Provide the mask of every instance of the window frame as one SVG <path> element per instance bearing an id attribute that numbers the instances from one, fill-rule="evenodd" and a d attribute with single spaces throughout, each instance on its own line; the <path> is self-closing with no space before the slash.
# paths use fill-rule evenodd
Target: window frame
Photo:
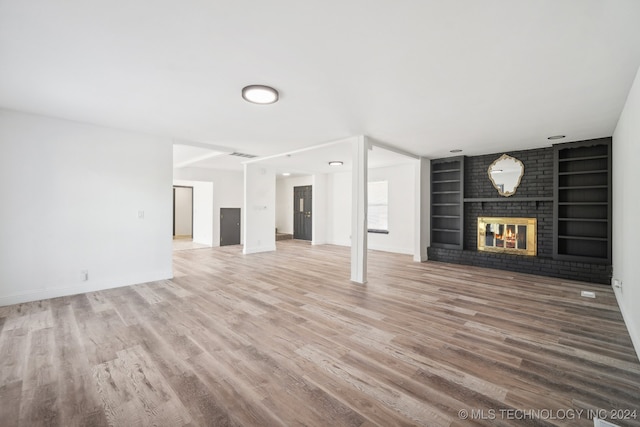
<path id="1" fill-rule="evenodd" d="M 368 233 L 381 234 L 389 234 L 389 222 L 388 218 L 389 210 L 389 193 L 388 180 L 377 180 L 375 181 L 369 181 L 367 189 L 369 195 L 371 192 L 371 184 L 380 184 L 384 183 L 386 188 L 385 199 L 385 203 L 379 203 L 371 204 L 371 197 L 368 197 L 367 210 L 367 229 Z M 371 217 L 369 213 L 371 206 L 382 206 L 386 207 L 386 228 L 370 228 L 371 222 L 370 224 Z"/>

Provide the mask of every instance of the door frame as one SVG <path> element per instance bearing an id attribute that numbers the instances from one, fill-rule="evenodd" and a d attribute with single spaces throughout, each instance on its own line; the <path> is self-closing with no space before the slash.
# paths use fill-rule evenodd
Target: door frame
<path id="1" fill-rule="evenodd" d="M 186 188 L 191 189 L 191 237 L 193 240 L 194 220 L 194 187 L 192 186 L 177 185 L 173 185 L 173 233 L 172 235 L 175 239 L 176 233 L 175 235 L 176 221 L 175 222 L 176 214 L 176 194 L 175 192 L 176 188 Z"/>

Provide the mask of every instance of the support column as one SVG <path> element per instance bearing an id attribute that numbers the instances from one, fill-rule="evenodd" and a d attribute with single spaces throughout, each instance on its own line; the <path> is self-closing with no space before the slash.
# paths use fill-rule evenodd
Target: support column
<path id="1" fill-rule="evenodd" d="M 359 136 L 352 144 L 352 216 L 351 239 L 351 281 L 357 283 L 364 284 L 367 280 L 367 220 L 368 200 L 367 196 L 368 154 L 369 145 L 366 136 Z"/>
<path id="2" fill-rule="evenodd" d="M 249 254 L 276 250 L 275 237 L 275 202 L 276 186 L 275 171 L 269 167 L 255 163 L 244 165 L 244 241 L 243 254 Z"/>
<path id="3" fill-rule="evenodd" d="M 415 220 L 415 235 L 414 262 L 422 262 L 427 260 L 427 248 L 430 243 L 430 163 L 429 159 L 421 157 L 415 162 Z"/>

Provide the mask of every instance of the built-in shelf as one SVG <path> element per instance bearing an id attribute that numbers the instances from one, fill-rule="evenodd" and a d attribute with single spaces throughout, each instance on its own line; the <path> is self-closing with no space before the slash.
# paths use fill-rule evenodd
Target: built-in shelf
<path id="1" fill-rule="evenodd" d="M 588 202 L 558 202 L 559 207 L 560 206 L 603 206 L 608 205 L 608 202 L 586 201 Z"/>
<path id="2" fill-rule="evenodd" d="M 432 184 L 436 184 L 453 183 L 458 183 L 461 181 L 458 179 L 452 179 L 450 180 L 434 180 L 433 179 Z"/>
<path id="3" fill-rule="evenodd" d="M 558 159 L 558 162 L 569 162 L 582 161 L 589 160 L 602 159 L 606 159 L 609 157 L 606 155 L 597 155 L 595 156 L 586 156 L 578 157 L 562 158 Z"/>
<path id="4" fill-rule="evenodd" d="M 577 143 L 558 144 L 554 146 L 554 258 L 569 259 L 596 262 L 611 263 L 611 137 Z"/>
<path id="5" fill-rule="evenodd" d="M 463 249 L 463 228 L 464 224 L 463 211 L 464 156 L 450 158 L 431 160 L 431 246 L 436 247 L 454 249 Z"/>
<path id="6" fill-rule="evenodd" d="M 579 189 L 583 190 L 590 189 L 606 189 L 609 187 L 606 185 L 584 185 L 582 186 L 570 186 L 558 187 L 559 190 L 570 190 Z"/>
<path id="7" fill-rule="evenodd" d="M 610 283 L 612 265 L 611 254 L 612 197 L 611 138 L 557 144 L 552 147 L 511 153 L 525 164 L 525 171 L 518 193 L 508 197 L 499 196 L 492 188 L 487 173 L 490 163 L 500 157 L 500 153 L 479 156 L 446 158 L 431 160 L 430 179 L 430 231 L 431 237 L 429 258 L 434 260 L 474 265 L 604 283 Z M 496 217 L 535 217 L 538 222 L 537 236 L 538 251 L 535 257 L 521 257 L 511 254 L 490 254 L 476 249 L 478 244 L 476 218 L 484 215 Z"/>
<path id="8" fill-rule="evenodd" d="M 603 174 L 608 173 L 608 170 L 604 169 L 605 170 L 587 170 L 583 171 L 563 172 L 558 172 L 558 175 L 562 176 L 563 175 L 582 175 L 589 174 L 587 175 L 599 174 Z"/>
<path id="9" fill-rule="evenodd" d="M 600 237 L 580 236 L 575 236 L 559 235 L 558 238 L 561 239 L 581 240 L 594 241 L 600 241 L 605 242 L 609 240 L 605 237 Z"/>
<path id="10" fill-rule="evenodd" d="M 453 172 L 460 172 L 460 169 L 456 168 L 457 169 L 451 169 L 433 170 L 432 172 L 433 174 L 437 174 Z"/>
<path id="11" fill-rule="evenodd" d="M 491 198 L 465 198 L 462 200 L 466 203 L 469 202 L 473 203 L 474 202 L 533 202 L 554 201 L 553 197 L 504 197 L 498 198 L 495 197 Z"/>
<path id="12" fill-rule="evenodd" d="M 562 221 L 581 222 L 600 222 L 605 223 L 609 221 L 607 219 L 597 218 L 558 218 L 558 221 Z"/>

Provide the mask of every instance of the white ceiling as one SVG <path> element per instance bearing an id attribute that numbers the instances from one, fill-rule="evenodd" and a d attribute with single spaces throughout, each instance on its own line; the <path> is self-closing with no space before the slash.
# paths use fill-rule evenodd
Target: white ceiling
<path id="1" fill-rule="evenodd" d="M 203 142 L 263 157 L 361 134 L 420 155 L 435 157 L 449 155 L 449 149 L 460 148 L 468 155 L 547 146 L 549 135 L 566 134 L 566 141 L 611 136 L 640 62 L 640 0 L 439 0 L 285 0 L 224 2 L 212 0 L 130 0 L 125 2 L 73 0 L 0 0 L 0 107 L 162 135 L 182 140 Z M 241 87 L 251 84 L 269 84 L 280 90 L 280 102 L 269 106 L 252 105 L 241 100 Z"/>

